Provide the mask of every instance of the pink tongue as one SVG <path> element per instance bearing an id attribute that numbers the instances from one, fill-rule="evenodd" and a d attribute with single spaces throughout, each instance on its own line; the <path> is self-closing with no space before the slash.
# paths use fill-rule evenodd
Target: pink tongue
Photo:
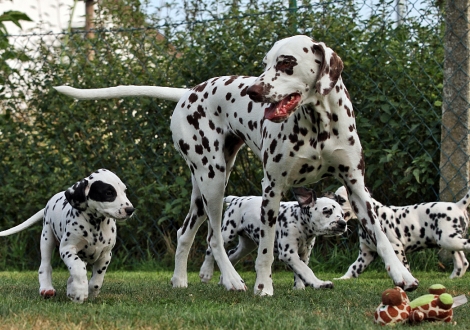
<path id="1" fill-rule="evenodd" d="M 270 106 L 265 109 L 264 117 L 269 120 L 274 121 L 281 121 L 287 118 L 288 116 L 298 103 L 300 99 L 300 95 L 295 95 L 295 98 L 291 100 L 291 97 L 289 96 L 281 100 L 280 102 L 271 104 Z"/>
<path id="2" fill-rule="evenodd" d="M 273 104 L 272 104 L 268 107 L 265 110 L 265 112 L 264 117 L 269 120 L 274 120 L 272 119 L 276 118 L 276 110 L 279 104 L 280 103 L 275 103 Z"/>

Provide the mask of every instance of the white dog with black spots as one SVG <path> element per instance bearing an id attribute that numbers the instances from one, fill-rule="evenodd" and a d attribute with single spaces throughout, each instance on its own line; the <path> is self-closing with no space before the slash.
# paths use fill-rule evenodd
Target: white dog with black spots
<path id="1" fill-rule="evenodd" d="M 0 236 L 7 236 L 21 231 L 43 219 L 43 228 L 40 241 L 41 261 L 39 272 L 40 295 L 47 299 L 56 295 L 56 291 L 52 284 L 52 272 L 51 259 L 54 248 L 58 245 L 60 256 L 70 272 L 70 276 L 67 283 L 67 296 L 74 302 L 81 303 L 88 298 L 93 298 L 98 295 L 102 286 L 105 274 L 111 260 L 113 248 L 116 242 L 117 232 L 115 220 L 126 220 L 136 211 L 126 195 L 126 185 L 112 172 L 105 169 L 100 169 L 67 189 L 56 194 L 49 200 L 45 207 L 23 223 L 5 231 L 0 231 Z M 93 264 L 92 275 L 89 282 L 87 278 L 87 264 Z"/>
<path id="2" fill-rule="evenodd" d="M 463 198 L 456 203 L 450 202 L 433 202 L 404 206 L 386 206 L 372 198 L 374 209 L 379 218 L 382 227 L 396 254 L 402 263 L 409 269 L 409 264 L 406 257 L 406 253 L 417 251 L 426 248 L 433 248 L 437 247 L 451 251 L 454 268 L 449 278 L 456 278 L 464 275 L 469 265 L 464 252 L 470 252 L 470 241 L 467 237 L 468 219 L 467 207 L 470 200 L 470 190 Z M 359 228 L 359 253 L 357 259 L 340 279 L 348 279 L 359 276 L 377 256 L 377 248 L 375 242 L 360 225 Z M 352 210 L 348 198 L 347 190 L 341 186 L 335 193 L 345 201 L 342 205 L 346 220 L 357 217 Z"/>
<path id="3" fill-rule="evenodd" d="M 325 197 L 317 198 L 313 190 L 302 188 L 294 188 L 293 190 L 296 201 L 288 202 L 281 202 L 275 236 L 274 254 L 294 272 L 294 289 L 304 289 L 307 285 L 317 289 L 324 288 L 333 288 L 333 283 L 329 281 L 323 281 L 317 278 L 309 266 L 310 256 L 317 236 L 330 236 L 343 234 L 347 228 L 347 224 L 344 218 L 342 208 L 336 200 Z M 229 260 L 235 265 L 248 254 L 255 250 L 259 243 L 261 231 L 260 211 L 262 200 L 261 196 L 246 196 L 242 197 L 228 196 L 224 200 L 228 205 L 224 215 L 222 226 L 222 235 L 226 246 L 238 239 L 238 245 L 228 252 Z M 214 260 L 210 246 L 206 252 L 205 259 L 200 271 L 200 277 L 203 282 L 208 282 L 212 278 L 214 269 Z M 209 243 L 212 231 L 208 236 Z"/>

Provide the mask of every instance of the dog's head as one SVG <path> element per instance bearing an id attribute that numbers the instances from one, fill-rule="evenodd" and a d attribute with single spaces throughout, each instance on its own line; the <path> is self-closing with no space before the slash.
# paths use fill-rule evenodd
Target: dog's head
<path id="1" fill-rule="evenodd" d="M 293 190 L 295 197 L 301 208 L 301 215 L 304 222 L 308 223 L 314 235 L 324 235 L 328 236 L 333 235 L 341 235 L 347 230 L 347 226 L 341 206 L 336 200 L 328 197 L 317 198 L 313 190 L 302 188 L 294 188 Z"/>
<path id="2" fill-rule="evenodd" d="M 312 102 L 311 96 L 316 93 L 323 96 L 330 93 L 337 83 L 343 69 L 343 63 L 340 57 L 330 48 L 321 42 L 317 42 L 307 36 L 299 35 L 277 41 L 264 58 L 265 70 L 247 90 L 248 95 L 256 102 L 271 103 L 265 110 L 265 118 L 274 122 L 281 122 L 288 118 L 299 106 Z"/>
<path id="3" fill-rule="evenodd" d="M 133 206 L 126 196 L 126 186 L 115 173 L 105 169 L 99 169 L 86 178 L 76 183 L 65 191 L 65 197 L 72 207 L 82 211 L 88 212 L 93 215 L 98 217 L 103 216 L 113 218 L 119 220 L 128 218 L 133 214 L 135 210 Z"/>

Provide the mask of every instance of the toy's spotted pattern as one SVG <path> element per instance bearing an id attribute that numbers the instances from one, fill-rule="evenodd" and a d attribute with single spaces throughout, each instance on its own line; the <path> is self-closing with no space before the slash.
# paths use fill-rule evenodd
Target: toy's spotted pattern
<path id="1" fill-rule="evenodd" d="M 22 224 L 8 230 L 0 232 L 0 236 L 5 236 L 18 232 L 43 219 L 43 228 L 41 236 L 41 264 L 39 270 L 40 293 L 45 299 L 56 295 L 56 291 L 52 284 L 52 274 L 51 259 L 54 248 L 59 244 L 59 254 L 71 274 L 67 284 L 67 295 L 73 302 L 82 303 L 85 299 L 96 297 L 101 289 L 105 273 L 111 260 L 112 250 L 116 241 L 116 227 L 115 220 L 125 220 L 133 214 L 134 208 L 126 196 L 124 183 L 111 171 L 104 169 L 99 169 L 88 177 L 76 183 L 65 191 L 59 192 L 50 199 L 45 208 Z M 93 264 L 92 277 L 88 283 L 86 265 Z"/>
<path id="2" fill-rule="evenodd" d="M 395 206 L 386 206 L 373 199 L 373 206 L 382 227 L 396 254 L 405 266 L 409 269 L 406 253 L 426 248 L 433 248 L 437 247 L 452 251 L 454 268 L 450 278 L 460 277 L 464 275 L 469 265 L 464 252 L 470 251 L 469 239 L 465 238 L 467 233 L 468 223 L 467 207 L 470 200 L 470 190 L 458 203 L 444 202 L 438 202 L 424 203 L 401 207 Z M 377 244 L 368 232 L 359 225 L 359 235 L 360 245 L 358 258 L 349 268 L 345 275 L 340 279 L 348 279 L 352 277 L 358 277 L 373 260 L 377 254 Z M 342 206 L 347 220 L 355 216 L 348 201 L 348 196 L 345 188 L 341 187 L 334 193 L 343 197 L 346 202 Z"/>
<path id="3" fill-rule="evenodd" d="M 333 288 L 333 282 L 319 280 L 308 266 L 311 252 L 317 236 L 326 235 L 341 235 L 347 230 L 340 204 L 336 200 L 325 197 L 317 199 L 313 191 L 303 188 L 295 188 L 294 192 L 297 202 L 281 202 L 275 236 L 274 255 L 287 264 L 294 273 L 294 289 L 303 289 L 307 286 L 317 288 Z M 250 253 L 259 245 L 261 231 L 260 209 L 263 198 L 255 196 L 245 197 L 227 196 L 224 201 L 229 204 L 224 214 L 222 226 L 222 234 L 225 246 L 238 239 L 238 245 L 227 253 L 233 265 Z M 200 271 L 200 277 L 203 282 L 207 282 L 212 278 L 214 266 L 214 260 L 211 249 L 208 248 L 205 259 Z M 213 232 L 209 232 L 208 241 Z"/>

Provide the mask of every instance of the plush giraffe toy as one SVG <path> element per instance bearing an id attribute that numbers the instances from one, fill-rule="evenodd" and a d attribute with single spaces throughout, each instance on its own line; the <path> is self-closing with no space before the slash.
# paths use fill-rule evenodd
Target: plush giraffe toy
<path id="1" fill-rule="evenodd" d="M 438 283 L 429 288 L 430 293 L 417 298 L 410 302 L 405 292 L 399 287 L 385 290 L 382 294 L 382 302 L 377 308 L 374 314 L 374 322 L 383 325 L 389 325 L 408 321 L 414 324 L 424 321 L 436 321 L 451 322 L 453 315 L 453 308 L 461 305 L 467 303 L 467 298 L 463 295 L 453 298 L 450 294 L 446 293 L 446 288 Z"/>
<path id="2" fill-rule="evenodd" d="M 374 314 L 374 322 L 383 325 L 399 323 L 407 321 L 409 317 L 411 311 L 410 304 L 408 297 L 404 291 L 400 287 L 396 286 L 395 288 L 385 290 L 382 294 L 382 302 L 377 308 Z"/>
<path id="3" fill-rule="evenodd" d="M 429 290 L 429 294 L 421 296 L 410 302 L 411 312 L 409 317 L 410 323 L 416 323 L 424 321 L 436 321 L 451 322 L 453 315 L 453 306 L 454 300 L 452 296 L 446 292 L 446 288 L 439 284 L 430 286 Z"/>

